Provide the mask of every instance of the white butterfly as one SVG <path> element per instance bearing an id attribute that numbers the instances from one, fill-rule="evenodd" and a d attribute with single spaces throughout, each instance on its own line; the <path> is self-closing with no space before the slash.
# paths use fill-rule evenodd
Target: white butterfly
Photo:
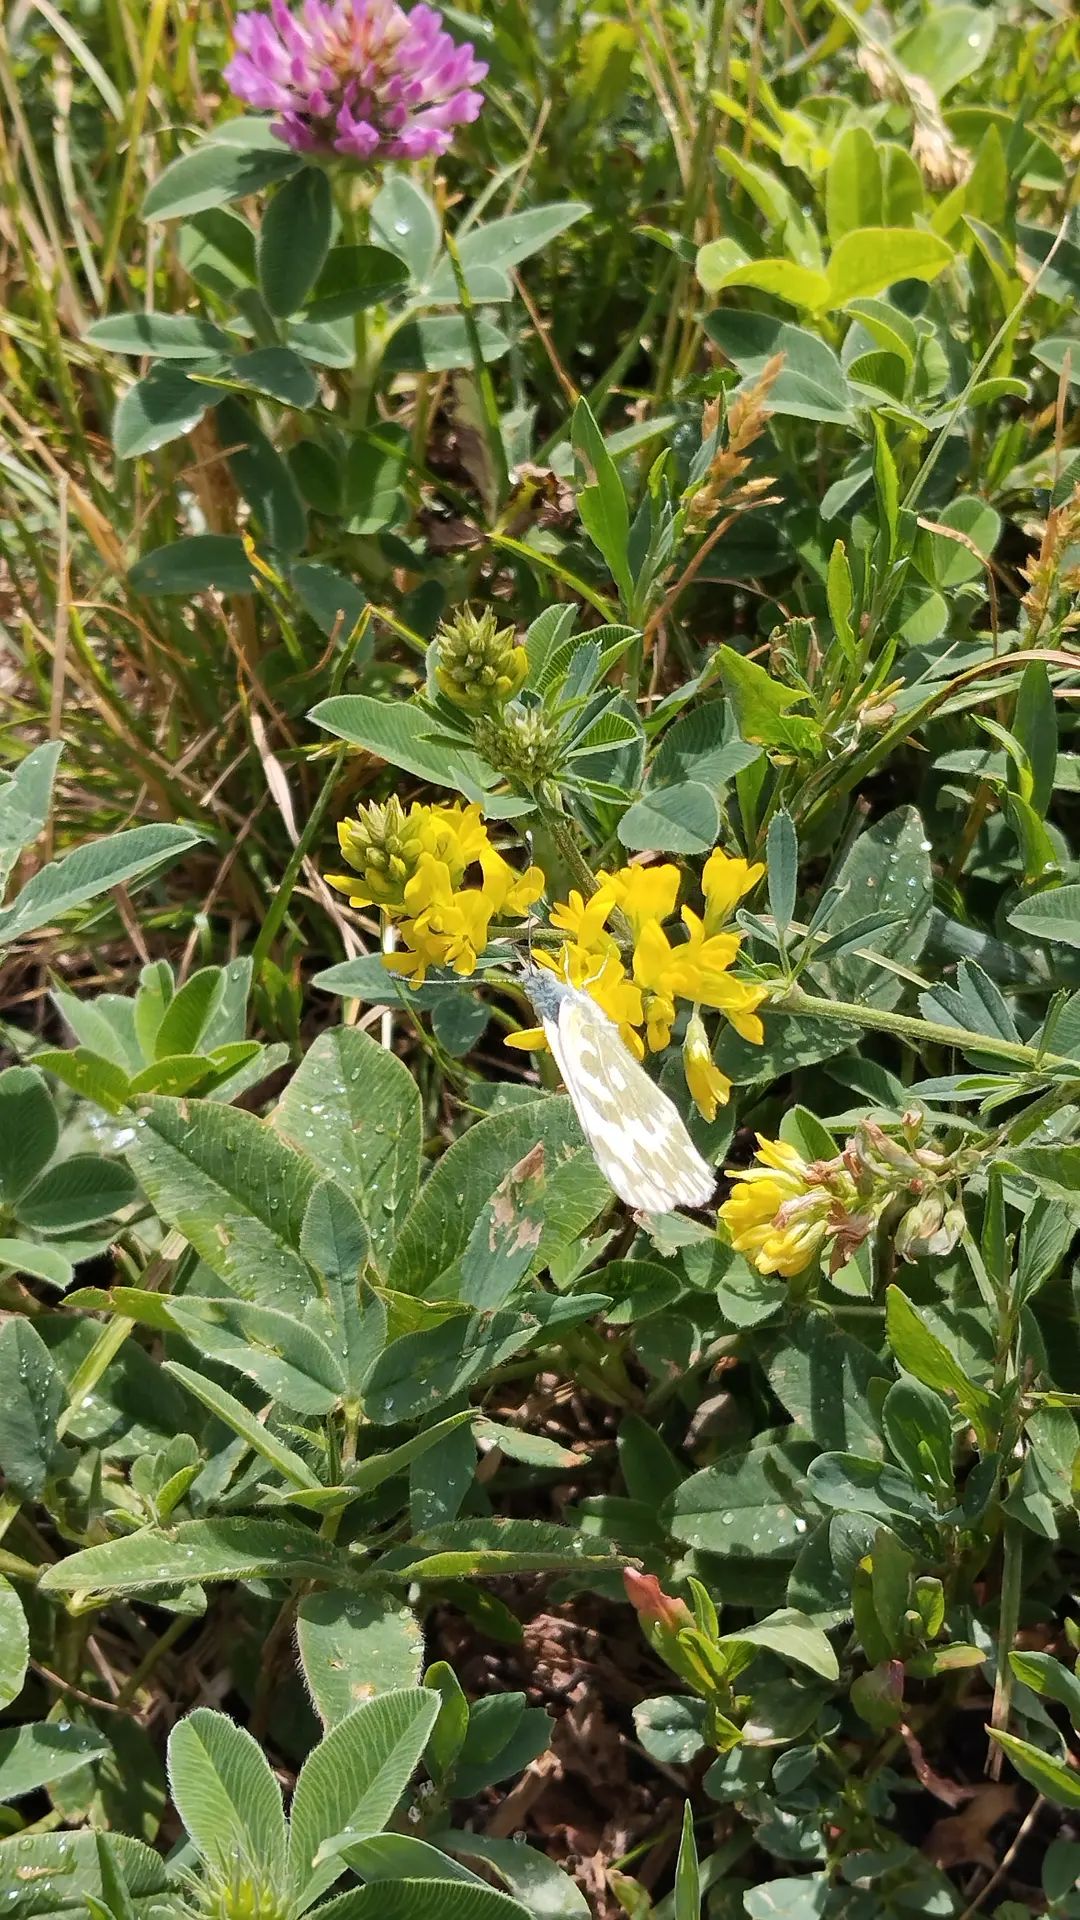
<path id="1" fill-rule="evenodd" d="M 529 966 L 523 970 L 523 982 L 536 1010 L 581 1125 L 601 1171 L 618 1196 L 633 1210 L 656 1214 L 670 1212 L 680 1207 L 702 1208 L 713 1198 L 716 1174 L 698 1152 L 672 1100 L 656 1086 L 626 1047 L 617 1028 L 588 993 L 544 970 Z"/>

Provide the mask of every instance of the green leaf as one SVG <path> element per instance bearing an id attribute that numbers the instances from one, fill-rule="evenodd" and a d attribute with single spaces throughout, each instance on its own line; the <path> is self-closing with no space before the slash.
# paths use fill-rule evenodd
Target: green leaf
<path id="1" fill-rule="evenodd" d="M 547 1169 L 548 1225 L 536 1255 L 541 1266 L 553 1248 L 573 1244 L 607 1203 L 610 1192 L 589 1151 L 584 1146 L 569 1100 L 550 1097 L 476 1123 L 442 1155 L 401 1229 L 388 1270 L 389 1285 L 406 1294 L 438 1293 L 465 1251 L 474 1224 L 505 1175 L 536 1144 L 544 1145 Z"/>
<path id="2" fill-rule="evenodd" d="M 693 854 L 708 852 L 715 844 L 720 831 L 720 817 L 717 802 L 709 788 L 698 781 L 693 780 L 651 790 L 627 809 L 619 821 L 618 834 L 622 845 L 630 850 L 651 850 Z"/>
<path id="3" fill-rule="evenodd" d="M 234 346 L 233 338 L 217 326 L 194 315 L 135 312 L 111 315 L 94 322 L 83 335 L 84 342 L 109 351 L 140 356 L 152 356 L 159 360 L 176 359 L 189 360 L 204 357 L 215 359 Z"/>
<path id="4" fill-rule="evenodd" d="M 737 720 L 740 734 L 746 741 L 813 756 L 820 743 L 820 728 L 816 720 L 790 713 L 791 708 L 802 703 L 807 696 L 778 682 L 766 669 L 725 645 L 716 650 L 720 673 Z"/>
<path id="5" fill-rule="evenodd" d="M 318 381 L 303 358 L 289 346 L 267 346 L 232 358 L 231 369 L 232 382 L 248 390 L 269 396 L 292 408 L 303 409 L 311 407 L 319 397 Z"/>
<path id="6" fill-rule="evenodd" d="M 524 1693 L 504 1692 L 476 1700 L 470 1710 L 468 1730 L 455 1766 L 453 1778 L 455 1797 L 466 1799 L 522 1770 L 550 1745 L 552 1722 L 543 1709 L 527 1709 Z"/>
<path id="7" fill-rule="evenodd" d="M 0 1803 L 6 1803 L 23 1797 L 84 1767 L 86 1763 L 109 1753 L 109 1741 L 95 1729 L 65 1724 L 39 1723 L 0 1729 Z"/>
<path id="8" fill-rule="evenodd" d="M 8 1205 L 14 1204 L 53 1158 L 59 1141 L 59 1123 L 49 1092 L 40 1072 L 31 1067 L 12 1066 L 0 1073 L 0 1198 Z"/>
<path id="9" fill-rule="evenodd" d="M 470 1422 L 469 1410 L 463 1410 L 385 1453 L 376 1453 L 353 1465 L 346 1472 L 343 1485 L 331 1488 L 320 1487 L 312 1494 L 301 1492 L 284 1496 L 291 1504 L 305 1505 L 318 1512 L 336 1512 L 372 1491 L 389 1479 L 399 1476 L 416 1460 L 447 1442 L 452 1434 Z"/>
<path id="10" fill-rule="evenodd" d="M 587 482 L 578 489 L 577 508 L 584 530 L 601 555 L 625 605 L 629 606 L 633 597 L 633 584 L 628 555 L 630 523 L 628 503 L 621 479 L 586 400 L 580 399 L 574 410 L 571 426 L 571 443 Z"/>
<path id="11" fill-rule="evenodd" d="M 212 387 L 168 366 L 159 366 L 132 385 L 123 396 L 115 413 L 112 430 L 114 448 L 119 459 L 131 459 L 149 453 L 182 436 L 195 426 L 220 396 Z"/>
<path id="12" fill-rule="evenodd" d="M 428 316 L 408 320 L 392 332 L 381 364 L 385 371 L 415 373 L 449 371 L 472 366 L 472 353 L 465 316 L 455 314 Z M 510 350 L 510 338 L 489 320 L 481 316 L 475 322 L 482 360 L 487 364 L 500 359 Z"/>
<path id="13" fill-rule="evenodd" d="M 316 1040 L 297 1069 L 272 1116 L 273 1133 L 315 1164 L 321 1173 L 342 1185 L 355 1202 L 370 1238 L 372 1256 L 379 1268 L 385 1264 L 401 1223 L 415 1199 L 419 1183 L 422 1130 L 420 1094 L 410 1073 L 394 1055 L 356 1028 L 338 1027 L 324 1033 Z"/>
<path id="14" fill-rule="evenodd" d="M 342 1553 L 310 1530 L 285 1521 L 221 1518 L 182 1522 L 165 1532 L 150 1528 L 79 1551 L 47 1567 L 41 1579 L 42 1588 L 59 1593 L 85 1591 L 106 1594 L 140 1593 L 145 1588 L 182 1586 L 195 1582 L 270 1578 L 290 1580 L 300 1578 L 347 1581 L 352 1569 Z"/>
<path id="15" fill-rule="evenodd" d="M 834 244 L 848 232 L 865 228 L 882 228 L 884 215 L 882 175 L 878 146 L 865 127 L 854 125 L 844 129 L 834 146 L 825 182 L 827 223 L 830 241 Z"/>
<path id="16" fill-rule="evenodd" d="M 361 1836 L 385 1827 L 419 1760 L 439 1709 L 438 1698 L 423 1688 L 390 1690 L 364 1702 L 334 1727 L 308 1757 L 300 1772 L 291 1808 L 289 1858 L 293 1893 L 299 1909 L 308 1906 L 339 1878 L 345 1864 L 338 1855 L 321 1861 L 317 1858 L 325 1842 L 350 1830 Z"/>
<path id="17" fill-rule="evenodd" d="M 4 1577 L 0 1575 L 0 1711 L 4 1710 L 16 1700 L 23 1687 L 29 1658 L 29 1633 L 26 1618 L 17 1592 Z"/>
<path id="18" fill-rule="evenodd" d="M 155 1034 L 152 1057 L 159 1061 L 173 1055 L 188 1055 L 197 1053 L 206 1030 L 220 1008 L 225 994 L 225 979 L 222 969 L 212 966 L 197 970 L 172 998 L 164 1012 Z"/>
<path id="19" fill-rule="evenodd" d="M 22 1502 L 40 1499 L 57 1455 L 57 1423 L 66 1400 L 62 1380 L 40 1334 L 24 1316 L 11 1316 L 0 1327 L 0 1465 L 11 1492 Z"/>
<path id="20" fill-rule="evenodd" d="M 403 260 L 418 286 L 426 281 L 434 266 L 441 239 L 441 227 L 437 212 L 431 200 L 405 173 L 394 173 L 385 178 L 371 208 L 371 229 L 373 239 Z"/>
<path id="21" fill-rule="evenodd" d="M 316 281 L 327 258 L 331 236 L 332 198 L 329 176 L 323 168 L 308 165 L 291 175 L 270 199 L 259 228 L 256 253 L 260 289 L 269 312 L 279 318 L 288 317 L 304 304 L 307 294 Z"/>
<path id="22" fill-rule="evenodd" d="M 633 1708 L 634 1725 L 640 1744 L 652 1758 L 667 1766 L 683 1766 L 691 1764 L 706 1747 L 706 1703 L 690 1696 L 655 1695 L 642 1701 Z"/>
<path id="23" fill-rule="evenodd" d="M 467 748 L 449 748 L 431 738 L 435 724 L 420 708 L 401 702 L 386 702 L 364 695 L 339 695 L 318 703 L 308 716 L 315 724 L 415 776 L 463 794 L 467 800 L 480 801 L 488 787 L 495 786 L 498 775 Z"/>
<path id="24" fill-rule="evenodd" d="M 228 449 L 228 467 L 250 506 L 255 519 L 270 545 L 283 554 L 293 554 L 303 547 L 306 537 L 306 511 L 288 466 L 254 418 L 248 406 L 231 397 L 222 402 L 217 412 L 220 437 Z"/>
<path id="25" fill-rule="evenodd" d="M 725 1559 L 794 1560 L 808 1526 L 802 1515 L 805 1463 L 814 1449 L 796 1441 L 781 1447 L 764 1445 L 731 1455 L 689 1477 L 676 1491 L 665 1508 L 669 1528 L 675 1538 L 701 1552 L 712 1553 Z"/>
<path id="26" fill-rule="evenodd" d="M 135 1124 L 136 1138 L 126 1153 L 142 1188 L 161 1217 L 181 1232 L 211 1268 L 244 1298 L 301 1313 L 315 1292 L 311 1271 L 299 1250 L 305 1211 L 317 1178 L 314 1166 L 253 1115 L 210 1101 L 179 1101 L 152 1095 L 140 1103 Z"/>
<path id="27" fill-rule="evenodd" d="M 168 1300 L 168 1324 L 182 1332 L 198 1350 L 248 1376 L 277 1404 L 301 1415 L 319 1415 L 329 1412 L 346 1389 L 345 1375 L 339 1360 L 322 1336 L 304 1321 L 276 1309 L 228 1297 L 213 1299 L 190 1296 Z"/>
<path id="28" fill-rule="evenodd" d="M 168 1742 L 168 1773 L 171 1795 L 193 1845 L 216 1874 L 228 1881 L 240 1863 L 249 1870 L 256 1867 L 263 1884 L 284 1893 L 288 1838 L 281 1791 L 255 1738 L 222 1713 L 199 1707 L 174 1726 Z"/>
<path id="29" fill-rule="evenodd" d="M 366 596 L 354 583 L 331 567 L 318 563 L 300 562 L 291 571 L 291 583 L 303 608 L 328 638 L 334 636 L 342 643 L 351 638 L 367 604 Z M 367 645 L 365 641 L 361 650 L 361 658 L 366 657 Z"/>
<path id="30" fill-rule="evenodd" d="M 9 776 L 0 773 L 0 891 L 2 891 L 20 853 L 34 842 L 44 827 L 51 804 L 56 771 L 62 750 L 62 742 L 53 742 L 32 750 Z"/>
<path id="31" fill-rule="evenodd" d="M 916 1380 L 908 1379 L 895 1382 L 887 1394 L 881 1413 L 882 1428 L 890 1450 L 915 1483 L 936 1497 L 951 1488 L 953 1479 L 952 1458 L 953 1449 L 952 1422 L 948 1407 L 937 1391 Z"/>
<path id="32" fill-rule="evenodd" d="M 750 1920 L 817 1920 L 826 1913 L 829 1894 L 828 1884 L 823 1875 L 785 1877 L 764 1881 L 744 1895 L 743 1905 Z"/>
<path id="33" fill-rule="evenodd" d="M 212 588 L 224 593 L 245 594 L 253 591 L 253 572 L 239 535 L 200 534 L 186 537 L 144 553 L 129 570 L 128 581 L 133 591 L 139 594 L 189 597 L 199 592 Z"/>
<path id="34" fill-rule="evenodd" d="M 828 263 L 826 294 L 821 306 L 839 307 L 854 299 L 876 295 L 897 282 L 907 279 L 932 280 L 953 260 L 953 248 L 933 232 L 901 228 L 869 227 L 845 234 L 838 242 Z"/>
<path id="35" fill-rule="evenodd" d="M 784 363 L 769 392 L 769 412 L 825 422 L 849 422 L 852 418 L 852 396 L 839 360 L 831 348 L 814 333 L 762 314 L 723 310 L 708 315 L 704 330 L 749 384 L 759 378 L 769 360 L 780 353 Z"/>
<path id="36" fill-rule="evenodd" d="M 37 1068 L 52 1074 L 77 1093 L 114 1114 L 122 1112 L 129 1093 L 129 1075 L 122 1067 L 94 1052 L 90 1048 L 81 1046 L 74 1049 L 42 1049 L 34 1055 Z M 0 1124 L 0 1140 L 4 1134 Z"/>
<path id="37" fill-rule="evenodd" d="M 459 1297 L 463 1303 L 486 1312 L 502 1305 L 531 1266 L 541 1239 L 546 1208 L 545 1148 L 539 1143 L 505 1175 L 475 1221 L 463 1256 Z"/>
<path id="38" fill-rule="evenodd" d="M 0 946 L 59 919 L 72 909 L 118 885 L 131 885 L 195 845 L 203 837 L 187 827 L 168 825 L 146 825 L 80 846 L 59 861 L 44 866 L 29 880 L 11 904 L 0 911 Z"/>
<path id="39" fill-rule="evenodd" d="M 987 1728 L 989 1735 L 1003 1748 L 1018 1773 L 1041 1794 L 1055 1804 L 1072 1809 L 1080 1808 L 1080 1776 L 1065 1762 L 1056 1759 L 1031 1743 L 997 1729 Z"/>
<path id="40" fill-rule="evenodd" d="M 408 278 L 407 266 L 396 254 L 380 247 L 367 245 L 346 245 L 330 249 L 306 305 L 307 318 L 316 322 L 340 319 L 383 303 L 404 286 Z"/>
<path id="41" fill-rule="evenodd" d="M 102 1880 L 97 1832 L 89 1831 L 37 1833 L 0 1840 L 0 1882 L 8 1891 L 4 1913 L 12 1920 L 29 1920 L 30 1916 L 69 1913 L 77 1920 L 85 1920 L 86 1896 L 102 1901 L 106 1896 Z M 162 1904 L 170 1890 L 169 1870 L 163 1858 L 141 1842 L 121 1834 L 109 1836 L 109 1847 L 130 1896 L 143 1903 L 142 1912 L 150 1901 Z"/>
<path id="42" fill-rule="evenodd" d="M 538 1572 L 588 1572 L 594 1569 L 613 1570 L 616 1565 L 612 1550 L 601 1542 L 591 1541 L 576 1528 L 536 1521 L 497 1518 L 459 1520 L 443 1524 L 415 1538 L 406 1549 L 400 1550 L 405 1563 L 384 1569 L 398 1580 L 440 1582 L 450 1579 L 494 1577 L 503 1574 Z"/>
<path id="43" fill-rule="evenodd" d="M 995 17 L 979 6 L 955 5 L 934 8 L 896 41 L 896 52 L 904 67 L 930 82 L 939 100 L 963 80 L 978 72 L 987 58 L 996 30 Z"/>
<path id="44" fill-rule="evenodd" d="M 883 929 L 866 940 L 867 947 L 909 968 L 917 963 L 929 934 L 932 903 L 932 872 L 928 841 L 922 820 L 915 807 L 902 807 L 885 816 L 859 836 L 836 876 L 836 884 L 845 890 L 828 917 L 827 928 L 830 937 L 855 924 L 870 909 L 895 916 L 896 926 Z M 905 990 L 902 979 L 877 963 L 852 952 L 834 955 L 820 967 L 830 998 L 885 1007 L 895 1006 Z"/>
<path id="45" fill-rule="evenodd" d="M 69 1258 L 57 1249 L 33 1242 L 0 1236 L 0 1266 L 40 1279 L 62 1290 L 69 1286 L 74 1276 L 74 1268 Z"/>
<path id="46" fill-rule="evenodd" d="M 771 1613 L 751 1627 L 722 1635 L 719 1642 L 721 1646 L 747 1645 L 769 1651 L 794 1664 L 811 1670 L 827 1680 L 834 1681 L 840 1677 L 837 1657 L 824 1633 L 807 1615 L 790 1608 Z"/>
<path id="47" fill-rule="evenodd" d="M 427 1668 L 423 1685 L 438 1696 L 439 1711 L 430 1736 L 425 1757 L 425 1766 L 438 1786 L 445 1788 L 449 1782 L 468 1731 L 470 1712 L 469 1703 L 451 1666 L 446 1661 L 437 1661 Z"/>
<path id="48" fill-rule="evenodd" d="M 702 1895 L 701 1875 L 694 1835 L 694 1819 L 690 1801 L 685 1801 L 683 1823 L 674 1884 L 674 1920 L 700 1920 Z"/>
<path id="49" fill-rule="evenodd" d="M 531 1920 L 525 1908 L 502 1893 L 486 1886 L 478 1887 L 452 1878 L 448 1870 L 446 1881 L 426 1878 L 391 1880 L 381 1879 L 368 1886 L 341 1895 L 321 1909 L 320 1920 L 416 1920 L 431 1915 L 433 1920 Z"/>
<path id="50" fill-rule="evenodd" d="M 921 528 L 913 552 L 914 564 L 931 584 L 942 589 L 949 589 L 986 576 L 986 565 L 999 539 L 1003 523 L 1001 516 L 992 505 L 972 496 L 962 495 L 950 502 L 934 518 L 935 524 L 952 529 L 963 538 L 954 539 Z"/>
<path id="51" fill-rule="evenodd" d="M 161 220 L 188 215 L 244 198 L 266 186 L 296 173 L 302 164 L 297 154 L 279 143 L 265 149 L 250 148 L 219 141 L 207 141 L 167 166 L 147 192 L 142 207 L 144 218 Z"/>
<path id="52" fill-rule="evenodd" d="M 660 787 L 695 781 L 716 792 L 733 780 L 738 773 L 761 757 L 761 749 L 750 746 L 736 736 L 726 739 L 722 736 L 729 731 L 730 711 L 726 705 L 709 701 L 684 714 L 664 732 L 650 768 L 649 781 L 652 794 Z"/>
<path id="53" fill-rule="evenodd" d="M 321 1482 L 296 1453 L 279 1441 L 269 1428 L 223 1387 L 178 1362 L 168 1361 L 164 1366 L 191 1394 L 226 1424 L 258 1454 L 264 1458 L 294 1486 L 321 1492 Z"/>
<path id="54" fill-rule="evenodd" d="M 878 1431 L 871 1408 L 872 1400 L 886 1373 L 886 1365 L 863 1343 L 842 1332 L 831 1315 L 810 1311 L 790 1320 L 766 1364 L 770 1387 L 801 1429 L 821 1448 L 874 1454 L 881 1449 Z"/>
<path id="55" fill-rule="evenodd" d="M 392 1594 L 375 1592 L 359 1594 L 325 1591 L 305 1596 L 298 1610 L 297 1637 L 304 1676 L 325 1729 L 336 1725 L 375 1694 L 419 1685 L 424 1652 L 423 1632 L 413 1610 Z"/>
<path id="56" fill-rule="evenodd" d="M 438 1848 L 411 1835 L 391 1832 L 353 1839 L 342 1851 L 343 1857 L 356 1874 L 369 1883 L 408 1880 L 415 1882 L 461 1882 L 483 1888 L 485 1883 Z M 440 1844 L 445 1837 L 440 1830 Z M 347 1902 L 349 1895 L 340 1897 Z"/>
<path id="57" fill-rule="evenodd" d="M 1013 1672 L 1018 1679 L 1042 1697 L 1049 1698 L 1066 1707 L 1075 1730 L 1080 1730 L 1080 1678 L 1050 1654 L 1023 1651 L 1010 1653 L 1009 1658 Z"/>
<path id="58" fill-rule="evenodd" d="M 919 1312 L 898 1286 L 890 1285 L 887 1291 L 886 1326 L 889 1344 L 898 1364 L 922 1383 L 938 1391 L 952 1394 L 973 1425 L 983 1447 L 990 1444 L 989 1415 L 992 1403 L 988 1394 L 970 1380 L 961 1363 L 932 1331 Z"/>
<path id="59" fill-rule="evenodd" d="M 714 293 L 731 288 L 748 287 L 756 289 L 810 311 L 817 311 L 828 305 L 830 286 L 826 275 L 817 269 L 780 258 L 747 261 L 728 239 L 709 241 L 699 249 L 696 260 L 696 276 L 706 291 Z"/>
<path id="60" fill-rule="evenodd" d="M 770 912 L 781 936 L 785 935 L 795 912 L 798 875 L 798 840 L 793 822 L 786 810 L 780 808 L 770 821 L 767 836 L 767 853 L 768 885 Z"/>
<path id="61" fill-rule="evenodd" d="M 585 216 L 590 209 L 582 202 L 554 202 L 500 218 L 472 228 L 458 240 L 459 258 L 471 291 L 481 270 L 507 270 L 547 247 L 556 237 Z M 443 260 L 428 290 L 429 299 L 457 300 L 457 291 L 448 261 Z M 485 295 L 480 291 L 473 298 L 482 299 Z"/>
<path id="62" fill-rule="evenodd" d="M 19 1218 L 23 1225 L 45 1235 L 70 1233 L 108 1218 L 131 1203 L 137 1191 L 133 1177 L 121 1163 L 107 1160 L 96 1154 L 77 1154 L 50 1167 L 22 1197 L 19 1203 Z"/>
<path id="63" fill-rule="evenodd" d="M 1008 911 L 1006 918 L 1019 932 L 1033 938 L 1050 941 L 1073 947 L 1080 947 L 1080 885 L 1071 884 L 1042 891 L 1033 895 Z"/>

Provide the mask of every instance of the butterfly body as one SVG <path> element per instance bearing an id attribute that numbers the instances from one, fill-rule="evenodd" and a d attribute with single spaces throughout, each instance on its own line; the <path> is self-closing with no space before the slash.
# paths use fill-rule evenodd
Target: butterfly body
<path id="1" fill-rule="evenodd" d="M 617 1028 L 588 993 L 545 970 L 529 966 L 522 980 L 535 1008 L 583 1130 L 603 1174 L 619 1197 L 635 1210 L 653 1214 L 706 1206 L 713 1196 L 716 1175 L 697 1150 L 674 1103 L 653 1082 L 627 1048 Z"/>

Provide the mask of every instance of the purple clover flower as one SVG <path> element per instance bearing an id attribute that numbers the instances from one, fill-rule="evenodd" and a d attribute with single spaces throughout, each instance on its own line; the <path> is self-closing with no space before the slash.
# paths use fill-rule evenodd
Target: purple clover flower
<path id="1" fill-rule="evenodd" d="M 469 43 L 458 45 L 442 28 L 441 14 L 423 3 L 408 13 L 394 0 L 304 0 L 294 15 L 283 0 L 270 0 L 269 11 L 240 13 L 235 22 L 235 52 L 223 75 L 233 94 L 256 109 L 276 112 L 275 134 L 295 150 L 317 153 L 334 152 L 364 161 L 445 154 L 457 125 L 477 119 L 484 97 L 475 89 L 488 70 Z"/>

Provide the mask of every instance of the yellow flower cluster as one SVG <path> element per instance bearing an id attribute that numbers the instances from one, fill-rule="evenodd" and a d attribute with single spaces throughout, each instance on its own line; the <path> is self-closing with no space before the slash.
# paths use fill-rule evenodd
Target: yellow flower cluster
<path id="1" fill-rule="evenodd" d="M 703 916 L 684 905 L 680 911 L 685 937 L 673 942 L 665 929 L 677 908 L 682 876 L 675 865 L 631 866 L 598 874 L 598 890 L 587 900 L 576 890 L 551 910 L 551 924 L 568 937 L 556 952 L 536 955 L 537 962 L 589 993 L 616 1024 L 637 1059 L 668 1046 L 679 1000 L 691 1003 L 694 1009 L 683 1050 L 687 1084 L 701 1112 L 711 1119 L 730 1093 L 730 1083 L 714 1064 L 697 1007 L 704 1006 L 721 1011 L 744 1039 L 759 1045 L 764 1035 L 757 1011 L 768 991 L 739 979 L 730 972 L 741 945 L 741 935 L 725 929 L 739 900 L 754 886 L 766 869 L 716 850 L 707 861 L 702 878 Z M 628 926 L 633 940 L 632 960 L 627 968 L 609 922 L 616 910 Z M 541 1028 L 510 1036 L 509 1045 L 541 1049 L 545 1043 Z"/>
<path id="2" fill-rule="evenodd" d="M 926 1118 L 924 1111 L 913 1107 L 887 1130 L 871 1118 L 862 1119 L 839 1153 L 830 1159 L 806 1161 L 793 1144 L 759 1138 L 755 1166 L 728 1172 L 734 1188 L 718 1213 L 735 1250 L 745 1255 L 761 1274 L 799 1275 L 829 1245 L 829 1271 L 835 1274 L 882 1223 L 889 1223 L 895 1251 L 906 1261 L 949 1254 L 966 1228 L 961 1183 L 979 1164 L 979 1152 L 963 1147 L 947 1153 L 931 1141 L 921 1144 Z"/>
<path id="3" fill-rule="evenodd" d="M 355 873 L 327 876 L 329 883 L 346 895 L 352 908 L 378 906 L 396 925 L 405 951 L 384 956 L 384 966 L 420 986 L 429 967 L 446 966 L 462 976 L 471 974 L 487 944 L 491 921 L 524 915 L 544 891 L 544 873 L 535 866 L 520 874 L 493 846 L 478 806 L 413 804 L 406 810 L 393 798 L 384 805 L 361 807 L 356 819 L 341 822 L 338 829 L 341 851 Z M 465 884 L 472 869 L 479 884 Z"/>
<path id="4" fill-rule="evenodd" d="M 731 1171 L 730 1178 L 737 1184 L 717 1215 L 726 1228 L 735 1251 L 745 1254 L 759 1273 L 792 1277 L 802 1272 L 823 1245 L 834 1206 L 834 1195 L 813 1177 L 813 1170 L 793 1145 L 758 1136 L 757 1163 L 748 1169 Z"/>

